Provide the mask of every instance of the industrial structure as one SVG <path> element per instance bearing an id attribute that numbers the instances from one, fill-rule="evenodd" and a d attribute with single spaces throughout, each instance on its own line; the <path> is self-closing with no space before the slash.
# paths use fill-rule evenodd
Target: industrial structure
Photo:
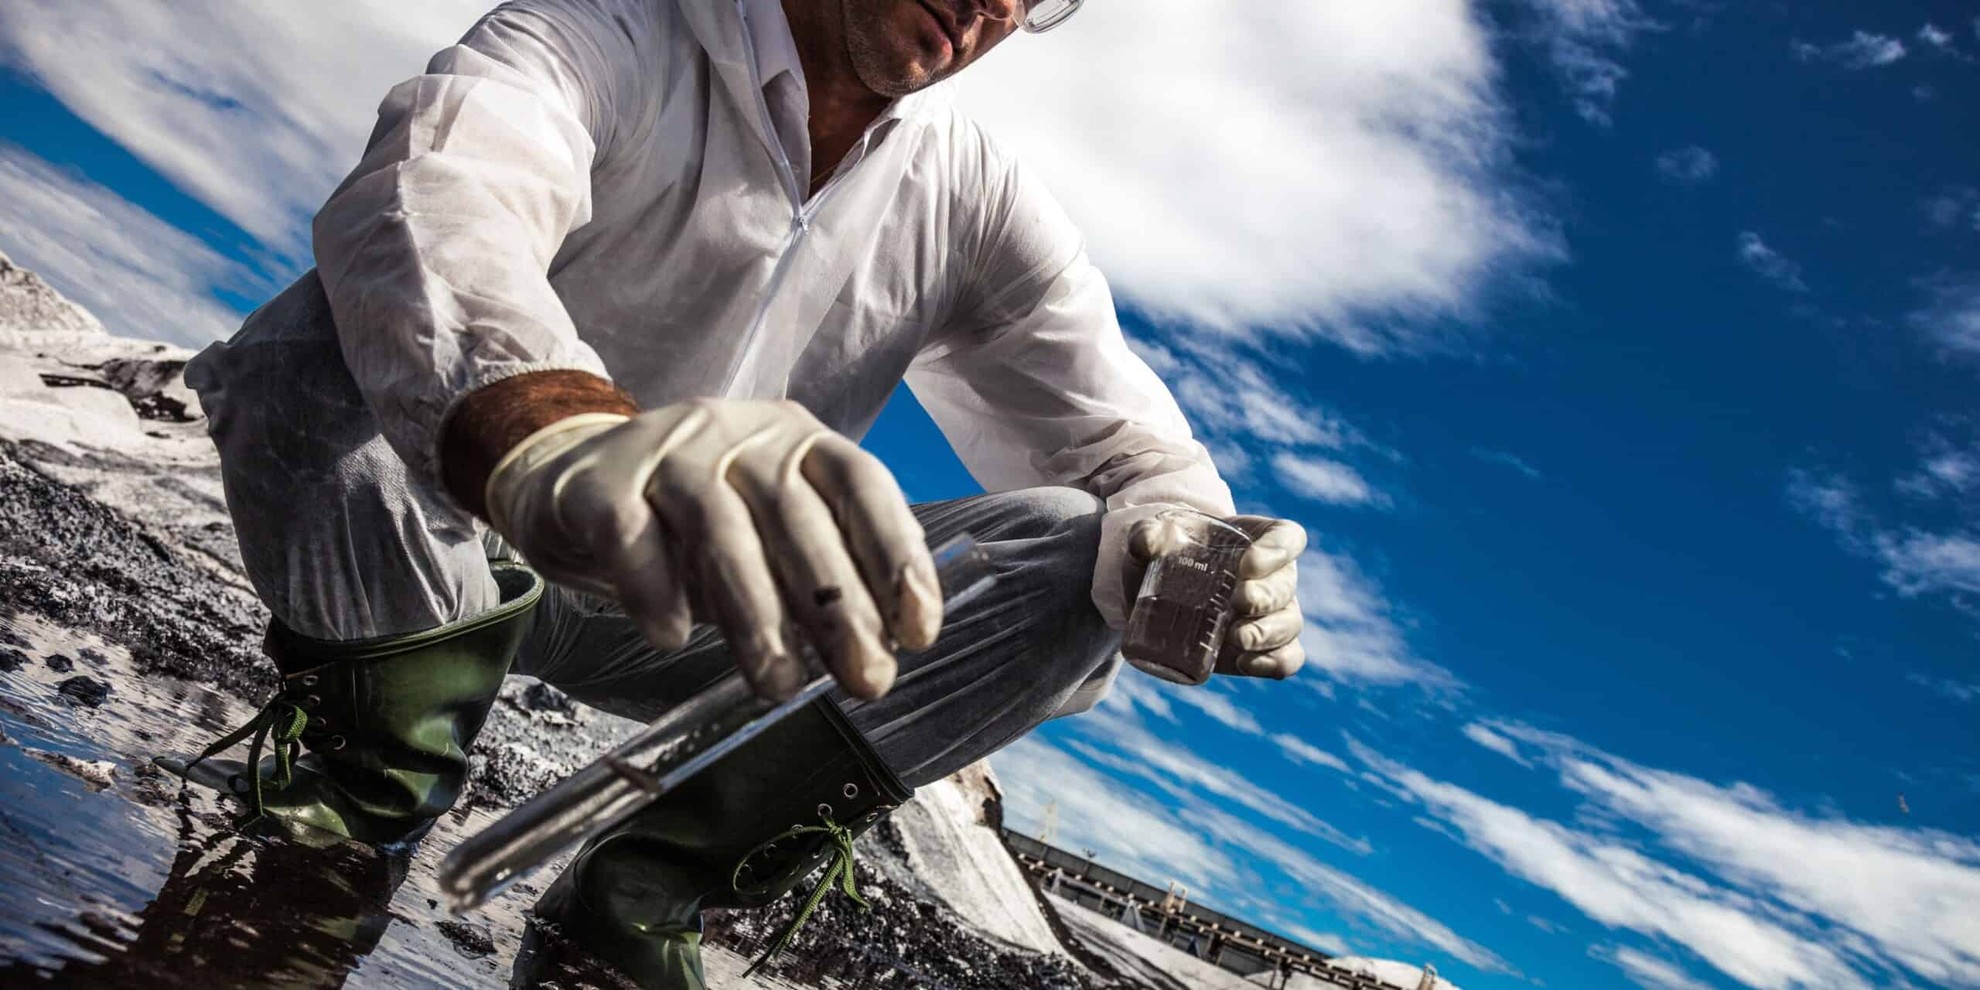
<path id="1" fill-rule="evenodd" d="M 1092 860 L 1006 828 L 1002 835 L 1016 859 L 1045 892 L 1105 916 L 1207 962 L 1269 988 L 1284 988 L 1297 973 L 1346 990 L 1397 990 L 1392 985 L 1333 964 L 1331 955 L 1188 900 L 1188 890 L 1173 882 L 1162 888 L 1098 864 Z M 1437 987 L 1434 970 L 1425 972 L 1425 990 Z"/>

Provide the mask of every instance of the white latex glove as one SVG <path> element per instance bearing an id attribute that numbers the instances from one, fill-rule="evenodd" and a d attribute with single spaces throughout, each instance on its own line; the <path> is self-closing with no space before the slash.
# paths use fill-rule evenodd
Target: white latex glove
<path id="1" fill-rule="evenodd" d="M 1217 658 L 1216 673 L 1277 679 L 1289 678 L 1303 666 L 1306 658 L 1299 636 L 1304 620 L 1297 602 L 1297 560 L 1308 544 L 1305 529 L 1293 521 L 1260 516 L 1236 515 L 1224 520 L 1248 534 L 1253 542 L 1238 561 L 1239 581 L 1230 599 L 1235 614 Z M 1147 514 L 1128 523 L 1121 579 L 1128 596 L 1136 595 L 1150 562 L 1193 539 L 1189 527 L 1197 517 L 1187 513 Z M 1132 596 L 1125 607 L 1132 609 Z"/>
<path id="2" fill-rule="evenodd" d="M 486 485 L 490 524 L 548 579 L 615 599 L 655 647 L 667 652 L 684 646 L 695 620 L 719 625 L 737 665 L 758 693 L 778 699 L 792 695 L 806 680 L 794 632 L 806 635 L 838 682 L 855 697 L 874 698 L 888 691 L 896 675 L 895 648 L 924 649 L 933 644 L 943 617 L 940 591 L 924 535 L 891 474 L 878 460 L 791 401 L 693 399 L 630 417 L 589 413 L 560 420 L 525 439 L 496 466 Z"/>

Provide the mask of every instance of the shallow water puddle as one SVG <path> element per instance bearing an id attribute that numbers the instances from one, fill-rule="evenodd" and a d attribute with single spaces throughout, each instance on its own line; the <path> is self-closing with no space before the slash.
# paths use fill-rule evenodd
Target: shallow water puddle
<path id="1" fill-rule="evenodd" d="M 6 659 L 0 682 L 0 877 L 0 983 L 35 977 L 65 986 L 234 986 L 460 986 L 505 983 L 508 954 L 522 926 L 514 906 L 442 928 L 427 855 L 393 860 L 350 845 L 319 849 L 232 833 L 230 806 L 150 766 L 153 754 L 191 754 L 254 712 L 207 687 L 164 677 L 139 677 L 124 650 L 29 618 L 4 619 Z M 442 828 L 457 834 L 463 822 L 455 815 Z"/>
<path id="2" fill-rule="evenodd" d="M 0 984 L 78 987 L 506 987 L 526 908 L 556 871 L 547 869 L 472 916 L 453 919 L 441 907 L 432 869 L 459 837 L 492 821 L 490 811 L 451 812 L 412 857 L 385 857 L 351 844 L 319 849 L 232 832 L 233 806 L 150 765 L 154 754 L 190 755 L 255 714 L 247 705 L 207 686 L 163 676 L 141 676 L 123 648 L 25 616 L 0 617 L 0 937 Z M 741 980 L 745 959 L 713 947 L 706 958 L 712 987 L 796 987 L 776 977 Z M 914 986 L 916 981 L 878 965 L 862 967 L 855 983 L 797 974 L 807 986 Z"/>

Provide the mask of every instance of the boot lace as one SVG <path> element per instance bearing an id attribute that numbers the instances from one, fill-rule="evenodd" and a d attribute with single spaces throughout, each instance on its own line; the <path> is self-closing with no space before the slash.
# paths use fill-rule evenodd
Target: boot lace
<path id="1" fill-rule="evenodd" d="M 247 775 L 250 782 L 250 808 L 235 824 L 238 829 L 259 820 L 265 812 L 261 760 L 264 743 L 274 743 L 275 774 L 271 781 L 278 790 L 288 787 L 292 781 L 293 761 L 300 755 L 302 734 L 308 723 L 308 716 L 303 708 L 279 695 L 248 722 L 209 746 L 186 766 L 187 772 L 204 761 L 246 739 L 250 740 Z"/>
<path id="2" fill-rule="evenodd" d="M 745 978 L 751 976 L 789 945 L 831 889 L 836 885 L 864 911 L 870 910 L 870 905 L 856 889 L 854 871 L 854 832 L 826 816 L 822 825 L 796 826 L 758 846 L 743 858 L 732 877 L 732 886 L 741 889 L 743 871 L 751 859 L 777 843 L 810 835 L 827 835 L 833 857 L 796 915 L 769 947 L 745 972 Z"/>

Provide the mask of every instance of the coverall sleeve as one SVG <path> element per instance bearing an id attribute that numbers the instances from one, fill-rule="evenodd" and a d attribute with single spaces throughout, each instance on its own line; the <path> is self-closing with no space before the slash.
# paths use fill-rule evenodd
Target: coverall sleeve
<path id="1" fill-rule="evenodd" d="M 1231 494 L 1164 383 L 1127 345 L 1106 280 L 1087 258 L 1079 232 L 1039 181 L 1013 162 L 993 154 L 975 243 L 962 245 L 968 273 L 955 314 L 911 365 L 906 382 L 980 484 L 993 491 L 1049 484 L 1075 486 L 1105 500 L 1100 558 L 1092 593 L 1097 607 L 1116 629 L 1125 623 L 1119 571 L 1127 525 L 1162 506 L 1184 504 L 1220 516 L 1235 514 Z"/>
<path id="2" fill-rule="evenodd" d="M 446 416 L 459 396 L 505 377 L 537 370 L 575 369 L 606 375 L 598 355 L 582 341 L 546 274 L 566 235 L 590 220 L 592 166 L 609 152 L 617 123 L 628 119 L 640 98 L 638 36 L 624 20 L 653 5 L 622 0 L 524 0 L 503 5 L 479 22 L 460 43 L 435 54 L 424 72 L 389 91 L 361 162 L 314 217 L 313 246 L 346 363 L 392 447 L 420 480 L 439 489 L 437 445 Z"/>

